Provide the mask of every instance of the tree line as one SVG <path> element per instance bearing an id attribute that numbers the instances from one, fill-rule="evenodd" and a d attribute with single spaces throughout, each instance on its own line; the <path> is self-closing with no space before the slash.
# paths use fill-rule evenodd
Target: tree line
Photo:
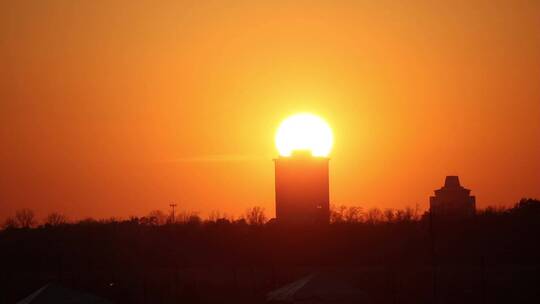
<path id="1" fill-rule="evenodd" d="M 259 206 L 255 206 L 248 209 L 238 217 L 231 216 L 225 213 L 218 211 L 213 211 L 208 214 L 206 218 L 201 217 L 198 212 L 190 211 L 181 211 L 174 214 L 163 211 L 158 209 L 150 211 L 147 215 L 140 217 L 131 217 L 127 220 L 137 222 L 143 225 L 158 226 L 177 223 L 177 224 L 188 223 L 213 223 L 217 222 L 226 223 L 244 222 L 249 225 L 263 225 L 272 220 L 267 216 L 265 208 Z M 379 223 L 386 222 L 415 221 L 421 218 L 418 208 L 407 207 L 403 209 L 393 209 L 389 208 L 382 210 L 378 208 L 372 208 L 365 210 L 361 207 L 357 206 L 333 205 L 330 210 L 330 223 Z M 16 211 L 15 214 L 6 218 L 0 226 L 4 229 L 15 229 L 19 228 L 26 229 L 42 226 L 58 226 L 70 224 L 87 223 L 107 223 L 121 221 L 123 219 L 114 218 L 102 219 L 86 218 L 76 221 L 71 221 L 65 214 L 58 212 L 51 212 L 40 221 L 33 210 L 27 208 L 23 208 Z M 492 208 L 489 210 L 496 210 Z"/>
<path id="2" fill-rule="evenodd" d="M 212 211 L 204 218 L 194 211 L 181 211 L 174 214 L 156 209 L 141 217 L 130 217 L 128 221 L 138 223 L 142 225 L 157 226 L 173 224 L 195 223 L 199 224 L 220 222 L 225 223 L 244 223 L 257 226 L 265 224 L 272 220 L 267 216 L 265 208 L 259 206 L 255 206 L 247 209 L 238 218 L 219 211 Z M 330 223 L 365 223 L 369 224 L 403 222 L 418 221 L 427 216 L 429 211 L 421 212 L 417 205 L 413 208 L 408 206 L 402 209 L 385 208 L 387 209 L 373 208 L 365 209 L 360 206 L 332 205 L 330 209 Z M 52 212 L 40 221 L 34 211 L 27 208 L 23 208 L 16 211 L 14 215 L 6 217 L 0 227 L 4 229 L 33 228 L 40 226 L 56 226 L 83 223 L 107 223 L 124 221 L 118 218 L 96 219 L 90 217 L 75 221 L 71 221 L 65 214 L 58 212 Z M 535 205 L 538 199 L 524 198 L 511 207 L 499 206 L 489 206 L 477 211 L 477 215 L 492 215 L 508 213 Z"/>

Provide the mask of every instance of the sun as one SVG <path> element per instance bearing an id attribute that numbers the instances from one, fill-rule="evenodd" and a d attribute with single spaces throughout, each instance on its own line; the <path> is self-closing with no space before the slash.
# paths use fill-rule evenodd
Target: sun
<path id="1" fill-rule="evenodd" d="M 321 118 L 315 115 L 308 113 L 301 113 L 289 117 L 282 122 L 279 127 L 276 134 L 275 140 L 278 151 L 281 156 L 290 156 L 294 151 L 303 150 L 311 151 L 312 156 L 319 157 L 327 157 L 331 150 L 333 143 L 333 135 L 330 126 Z"/>

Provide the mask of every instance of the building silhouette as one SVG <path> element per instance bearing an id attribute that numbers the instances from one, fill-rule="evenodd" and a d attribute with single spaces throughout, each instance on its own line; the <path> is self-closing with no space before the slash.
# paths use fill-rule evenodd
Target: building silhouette
<path id="1" fill-rule="evenodd" d="M 325 157 L 313 157 L 310 152 L 302 151 L 296 151 L 289 157 L 285 157 L 281 156 L 274 160 L 275 164 L 275 184 L 276 206 L 276 219 L 278 223 L 295 224 L 306 224 L 329 223 L 330 214 L 329 207 L 329 159 Z"/>
<path id="2" fill-rule="evenodd" d="M 460 185 L 459 176 L 447 176 L 443 187 L 434 191 L 435 195 L 430 197 L 430 211 L 432 215 L 441 217 L 462 218 L 472 217 L 475 213 L 475 197 L 470 195 L 470 190 L 465 188 Z"/>

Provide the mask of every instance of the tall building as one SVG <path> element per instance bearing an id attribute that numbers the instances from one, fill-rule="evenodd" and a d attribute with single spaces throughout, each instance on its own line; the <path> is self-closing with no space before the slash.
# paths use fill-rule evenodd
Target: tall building
<path id="1" fill-rule="evenodd" d="M 285 157 L 281 156 L 274 160 L 275 164 L 275 184 L 276 206 L 276 219 L 278 223 L 297 224 L 308 224 L 329 223 L 330 214 L 329 207 L 329 159 L 325 157 L 313 157 L 310 153 L 303 151 L 296 151 L 289 157 Z"/>
<path id="2" fill-rule="evenodd" d="M 435 196 L 430 196 L 430 211 L 434 216 L 458 218 L 464 218 L 473 216 L 475 213 L 475 197 L 470 195 L 470 190 L 465 188 L 460 185 L 459 176 L 447 176 L 443 187 L 435 191 Z"/>

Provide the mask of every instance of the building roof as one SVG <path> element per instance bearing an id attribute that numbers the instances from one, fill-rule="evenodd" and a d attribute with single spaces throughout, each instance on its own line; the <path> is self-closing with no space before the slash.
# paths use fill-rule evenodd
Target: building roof
<path id="1" fill-rule="evenodd" d="M 438 196 L 445 193 L 461 193 L 466 195 L 470 195 L 469 194 L 471 190 L 464 187 L 460 185 L 459 177 L 457 176 L 446 176 L 444 186 L 434 191 L 436 196 Z"/>
<path id="2" fill-rule="evenodd" d="M 302 278 L 289 284 L 268 293 L 267 296 L 267 302 L 272 303 L 300 303 L 307 304 L 360 303 L 369 303 L 366 295 L 359 288 L 355 287 L 339 276 L 335 274 L 323 273 L 316 273 Z"/>
<path id="3" fill-rule="evenodd" d="M 461 187 L 460 183 L 459 178 L 458 176 L 446 176 L 444 187 L 451 188 Z"/>
<path id="4" fill-rule="evenodd" d="M 73 290 L 66 288 L 57 284 L 50 283 L 45 285 L 17 303 L 18 304 L 113 304 L 109 301 L 91 294 Z"/>

